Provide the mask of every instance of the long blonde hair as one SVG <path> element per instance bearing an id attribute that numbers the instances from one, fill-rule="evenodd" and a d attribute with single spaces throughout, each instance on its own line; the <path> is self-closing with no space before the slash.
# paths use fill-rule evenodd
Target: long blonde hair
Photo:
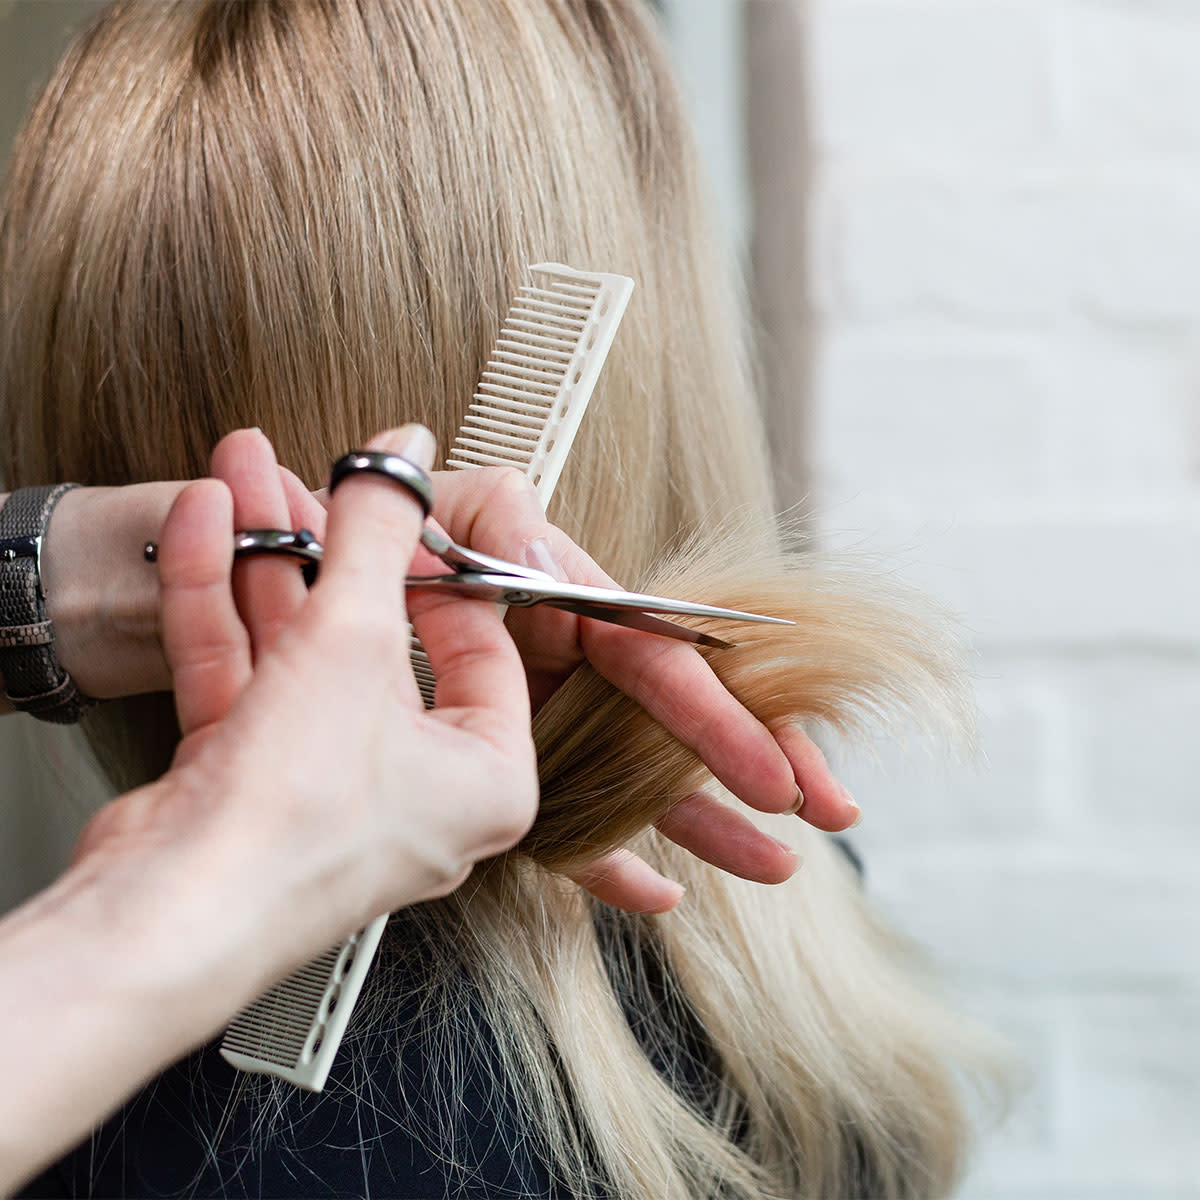
<path id="1" fill-rule="evenodd" d="M 103 485 L 200 474 L 218 437 L 237 425 L 261 425 L 285 461 L 316 486 L 332 457 L 398 420 L 423 420 L 449 445 L 524 264 L 549 259 L 634 275 L 639 287 L 550 514 L 620 580 L 796 618 L 794 632 L 755 634 L 709 660 L 729 687 L 766 722 L 818 721 L 843 732 L 901 717 L 952 730 L 968 710 L 954 650 L 912 599 L 858 572 L 783 553 L 773 518 L 762 431 L 743 351 L 738 305 L 705 220 L 693 152 L 665 57 L 637 0 L 210 0 L 184 4 L 115 3 L 76 40 L 29 117 L 11 163 L 0 228 L 0 407 L 6 435 L 1 466 L 12 485 L 58 478 Z M 805 864 L 790 884 L 766 890 L 684 856 L 648 828 L 674 798 L 705 778 L 701 764 L 628 700 L 583 668 L 537 717 L 543 811 L 523 850 L 483 866 L 457 896 L 404 915 L 403 937 L 424 942 L 445 1062 L 457 1062 L 453 1011 L 464 987 L 479 999 L 551 1168 L 580 1197 L 599 1182 L 620 1197 L 931 1197 L 951 1190 L 970 1140 L 958 1075 L 983 1078 L 992 1067 L 987 1045 L 930 995 L 907 948 L 876 919 L 829 839 L 793 820 L 774 831 L 794 840 Z M 604 912 L 550 871 L 630 839 L 689 888 L 677 913 L 649 919 Z M 164 769 L 174 738 L 169 697 L 105 705 L 90 734 L 122 786 Z M 663 1042 L 693 1026 L 713 1053 L 704 1097 L 687 1096 L 664 1080 L 632 1033 L 621 1003 L 652 1013 Z"/>

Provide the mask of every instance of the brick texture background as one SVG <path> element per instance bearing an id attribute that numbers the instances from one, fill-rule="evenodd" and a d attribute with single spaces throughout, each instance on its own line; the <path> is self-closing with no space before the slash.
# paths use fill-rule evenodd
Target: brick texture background
<path id="1" fill-rule="evenodd" d="M 962 616 L 975 651 L 985 760 L 969 768 L 883 750 L 881 767 L 844 766 L 867 815 L 860 835 L 874 894 L 933 953 L 965 1004 L 1012 1038 L 1028 1063 L 1029 1085 L 1010 1123 L 989 1143 L 963 1194 L 971 1200 L 1200 1197 L 1200 746 L 1200 226 L 1200 3 L 1178 0 L 811 0 L 808 50 L 815 174 L 812 299 L 819 319 L 814 500 L 827 541 L 893 551 L 907 577 L 945 598 Z"/>
<path id="2" fill-rule="evenodd" d="M 938 959 L 961 1002 L 1012 1038 L 1028 1064 L 1029 1084 L 1009 1124 L 989 1142 L 963 1193 L 967 1200 L 1181 1200 L 1200 1199 L 1200 798 L 1200 391 L 1200 0 L 809 0 L 808 62 L 814 166 L 811 296 L 818 323 L 813 502 L 825 540 L 893 551 L 908 578 L 942 596 L 961 614 L 975 650 L 985 760 L 968 768 L 881 748 L 879 769 L 848 761 L 843 772 L 867 812 L 860 834 L 873 895 Z M 672 0 L 666 4 L 729 228 L 744 234 L 747 208 L 736 119 L 738 0 Z M 0 908 L 47 875 L 69 841 L 21 777 L 0 779 Z M 3 75 L 7 134 L 29 83 L 14 61 Z M 73 774 L 64 741 L 38 747 L 60 777 Z M 5 721 L 0 754 L 10 763 L 29 726 Z M 38 7 L 0 3 L 6 31 L 33 20 Z"/>

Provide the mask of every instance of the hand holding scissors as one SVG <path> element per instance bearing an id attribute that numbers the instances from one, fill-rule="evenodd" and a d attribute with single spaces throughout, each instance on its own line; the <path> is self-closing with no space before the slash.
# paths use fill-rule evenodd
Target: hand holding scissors
<path id="1" fill-rule="evenodd" d="M 541 605 L 510 610 L 506 624 L 521 653 L 535 709 L 585 660 L 697 754 L 721 784 L 748 806 L 766 813 L 796 811 L 808 823 L 829 831 L 847 827 L 860 810 L 830 770 L 820 750 L 797 725 L 768 730 L 726 690 L 703 657 L 674 637 L 642 638 L 609 621 L 582 620 L 576 613 Z M 438 523 L 458 539 L 505 561 L 535 564 L 549 579 L 580 581 L 596 587 L 620 589 L 564 532 L 548 522 L 532 487 L 518 471 L 484 468 L 435 474 Z M 234 528 L 283 530 L 282 537 L 292 541 L 301 527 L 324 533 L 326 509 L 298 477 L 276 464 L 269 442 L 255 431 L 241 430 L 226 437 L 214 452 L 212 472 L 234 489 Z M 756 827 L 742 810 L 701 791 L 681 798 L 657 825 L 666 837 L 722 870 L 763 883 L 779 882 L 794 873 L 796 853 Z M 250 627 L 262 645 L 290 621 L 306 590 L 298 572 L 278 554 L 248 554 L 233 585 Z M 571 877 L 602 900 L 635 911 L 665 911 L 678 902 L 683 890 L 628 850 L 608 853 Z M 453 602 L 453 597 L 418 587 L 408 592 L 410 612 Z M 247 587 L 256 591 L 255 603 L 243 606 Z"/>

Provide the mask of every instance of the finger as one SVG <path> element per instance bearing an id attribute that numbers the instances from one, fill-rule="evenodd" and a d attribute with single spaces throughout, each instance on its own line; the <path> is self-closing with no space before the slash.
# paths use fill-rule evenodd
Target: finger
<path id="1" fill-rule="evenodd" d="M 588 864 L 568 872 L 568 876 L 598 899 L 617 908 L 636 913 L 664 913 L 676 907 L 684 895 L 682 886 L 659 873 L 641 858 L 627 850 L 618 850 Z"/>
<path id="2" fill-rule="evenodd" d="M 292 528 L 288 501 L 271 444 L 259 429 L 242 429 L 229 434 L 219 442 L 212 455 L 211 472 L 229 486 L 234 498 L 233 525 L 235 529 Z M 304 602 L 306 591 L 298 565 L 290 559 L 261 555 L 240 560 L 234 574 L 234 594 L 239 611 L 250 633 L 256 656 L 268 648 Z"/>
<path id="3" fill-rule="evenodd" d="M 525 663 L 536 708 L 585 655 L 603 676 L 639 703 L 678 739 L 696 751 L 720 782 L 750 806 L 768 812 L 793 812 L 802 799 L 797 776 L 771 732 L 730 695 L 704 660 L 688 645 L 597 621 L 579 619 L 561 611 L 538 607 L 510 612 L 506 623 Z M 619 586 L 561 530 L 546 521 L 532 485 L 517 471 L 501 468 L 439 474 L 437 515 L 454 537 L 483 552 L 532 565 L 576 582 L 605 587 Z"/>
<path id="4" fill-rule="evenodd" d="M 237 611 L 230 586 L 232 559 L 231 531 L 233 504 L 229 489 L 215 480 L 203 480 L 186 487 L 172 506 L 159 541 L 158 566 L 161 590 L 163 650 L 172 673 L 179 723 L 185 736 L 225 717 L 252 675 L 250 640 Z"/>
<path id="5" fill-rule="evenodd" d="M 288 468 L 280 465 L 278 469 L 289 512 L 289 528 L 295 530 L 306 529 L 313 533 L 319 541 L 324 539 L 326 520 L 326 507 L 321 498 L 321 494 L 311 492 L 300 478 Z"/>
<path id="6" fill-rule="evenodd" d="M 345 477 L 330 500 L 325 552 L 317 587 L 328 602 L 357 606 L 381 606 L 387 619 L 405 620 L 404 580 L 424 518 L 423 508 L 408 489 L 375 473 L 364 471 Z M 365 448 L 398 454 L 425 470 L 430 466 L 436 449 L 432 433 L 423 426 L 411 424 L 375 437 Z"/>
<path id="7" fill-rule="evenodd" d="M 507 624 L 525 663 L 536 708 L 585 655 L 604 677 L 634 699 L 677 738 L 697 752 L 719 781 L 746 803 L 765 812 L 793 812 L 802 799 L 797 780 L 784 753 L 769 730 L 732 697 L 692 646 L 601 622 L 537 607 L 508 613 Z M 483 552 L 535 565 L 576 582 L 605 587 L 619 586 L 561 530 L 546 522 L 532 485 L 516 470 L 482 469 L 439 476 L 438 515 L 454 537 Z"/>
<path id="8" fill-rule="evenodd" d="M 437 682 L 435 701 L 438 712 L 454 708 L 489 710 L 513 736 L 527 737 L 530 717 L 528 690 L 520 654 L 491 604 L 415 590 L 407 599 L 412 620 L 433 667 Z M 444 472 L 435 476 L 435 510 L 442 525 L 453 539 L 481 548 L 481 541 L 495 547 L 502 558 L 512 547 L 511 535 L 546 528 L 544 514 L 532 486 L 520 472 L 507 469 L 481 469 L 477 471 Z M 511 536 L 503 542 L 480 533 L 482 525 L 495 521 L 497 512 L 501 522 L 507 522 Z M 442 502 L 441 492 L 447 492 L 450 500 Z"/>
<path id="9" fill-rule="evenodd" d="M 767 884 L 781 883 L 791 877 L 799 864 L 799 856 L 791 847 L 758 829 L 746 816 L 704 792 L 696 792 L 673 806 L 655 825 L 662 834 L 680 847 L 723 871 L 751 881 Z"/>
<path id="10" fill-rule="evenodd" d="M 477 469 L 439 472 L 435 475 L 435 500 L 434 515 L 454 539 L 496 556 L 515 560 L 526 542 L 546 535 L 551 529 L 533 483 L 517 468 L 482 467 Z"/>
<path id="11" fill-rule="evenodd" d="M 632 698 L 681 742 L 694 750 L 717 779 L 740 800 L 763 812 L 794 812 L 803 800 L 792 766 L 770 731 L 733 697 L 690 644 L 629 630 L 600 621 L 586 620 L 581 623 L 581 641 L 589 662 L 608 680 Z"/>
<path id="12" fill-rule="evenodd" d="M 803 730 L 796 726 L 785 726 L 776 731 L 776 739 L 789 761 L 804 795 L 804 803 L 798 815 L 817 828 L 832 832 L 840 831 L 857 824 L 861 817 L 861 810 L 847 789 L 836 779 L 821 750 Z"/>
<path id="13" fill-rule="evenodd" d="M 611 586 L 597 566 L 557 528 L 549 524 L 533 484 L 521 472 L 510 468 L 484 468 L 437 474 L 435 516 L 452 538 L 493 556 L 537 568 L 562 581 L 569 577 L 558 556 L 565 551 L 572 557 L 570 579 Z M 539 705 L 583 659 L 578 639 L 579 618 L 562 610 L 536 607 L 510 611 L 506 623 L 526 666 L 535 706 Z"/>
<path id="14" fill-rule="evenodd" d="M 530 710 L 529 695 L 520 656 L 493 602 L 415 591 L 409 601 L 410 614 L 416 631 L 429 658 L 436 680 L 435 711 L 463 725 L 462 710 L 473 713 L 472 728 L 501 747 L 516 739 L 527 741 L 530 735 Z"/>

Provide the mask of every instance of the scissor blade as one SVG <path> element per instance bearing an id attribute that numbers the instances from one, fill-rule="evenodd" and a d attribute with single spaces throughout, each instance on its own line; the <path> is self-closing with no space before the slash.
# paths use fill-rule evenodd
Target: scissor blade
<path id="1" fill-rule="evenodd" d="M 589 603 L 574 597 L 562 599 L 545 589 L 527 587 L 528 581 L 490 574 L 468 573 L 443 576 L 408 576 L 406 587 L 458 594 L 526 607 L 542 604 L 562 609 L 583 616 L 715 648 L 732 648 L 735 644 L 700 631 L 665 620 L 641 609 Z"/>
<path id="2" fill-rule="evenodd" d="M 545 600 L 546 606 L 560 608 L 578 615 L 621 625 L 654 634 L 682 640 L 701 645 L 724 649 L 733 648 L 736 644 L 711 635 L 664 619 L 642 610 L 587 605 L 578 601 L 561 602 L 553 600 Z"/>
<path id="3" fill-rule="evenodd" d="M 512 576 L 478 572 L 458 572 L 450 574 L 431 576 L 407 576 L 405 583 L 406 589 L 420 589 L 490 600 L 500 603 L 506 602 L 505 598 L 516 586 L 524 581 Z M 525 599 L 525 605 L 536 601 Z"/>
<path id="4" fill-rule="evenodd" d="M 492 599 L 512 606 L 527 607 L 545 603 L 583 615 L 633 626 L 633 620 L 618 621 L 611 613 L 662 613 L 670 615 L 706 617 L 764 623 L 795 624 L 790 620 L 648 594 L 555 581 L 548 577 L 540 579 L 488 571 L 459 571 L 452 575 L 425 577 L 408 577 L 406 586 L 428 588 Z M 682 627 L 666 622 L 670 629 L 678 630 Z"/>
<path id="5" fill-rule="evenodd" d="M 560 607 L 570 609 L 573 603 L 623 610 L 627 609 L 671 615 L 709 617 L 762 623 L 795 624 L 789 620 L 731 609 L 647 594 L 580 584 L 517 580 L 513 586 L 535 597 L 525 603 L 553 603 Z"/>

